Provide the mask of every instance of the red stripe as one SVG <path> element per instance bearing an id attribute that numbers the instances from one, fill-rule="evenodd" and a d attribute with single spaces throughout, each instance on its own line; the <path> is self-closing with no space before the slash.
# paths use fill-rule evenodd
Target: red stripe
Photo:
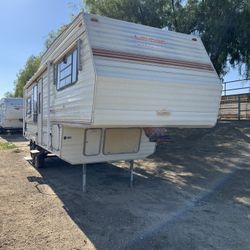
<path id="1" fill-rule="evenodd" d="M 168 59 L 157 57 L 150 56 L 146 56 L 130 53 L 121 52 L 103 49 L 94 48 L 92 49 L 94 57 L 95 56 L 100 56 L 118 59 L 122 59 L 129 60 L 144 62 L 154 63 L 166 65 L 181 67 L 196 69 L 208 70 L 209 71 L 214 71 L 214 70 L 211 64 L 198 63 L 189 61 L 178 60 L 172 59 Z"/>

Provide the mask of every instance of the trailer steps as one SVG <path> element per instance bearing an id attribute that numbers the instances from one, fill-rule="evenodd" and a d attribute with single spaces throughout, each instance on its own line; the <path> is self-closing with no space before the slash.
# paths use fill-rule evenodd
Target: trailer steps
<path id="1" fill-rule="evenodd" d="M 32 161 L 33 160 L 31 156 L 26 156 L 23 158 L 27 161 Z M 30 153 L 35 154 L 35 155 L 40 153 L 40 151 L 36 150 L 31 150 Z M 46 157 L 56 157 L 56 155 L 51 153 L 49 154 L 47 154 Z"/>
<path id="2" fill-rule="evenodd" d="M 41 152 L 38 150 L 30 150 L 30 153 L 33 154 L 39 154 Z"/>
<path id="3" fill-rule="evenodd" d="M 27 156 L 23 158 L 27 161 L 32 161 L 32 157 L 28 156 Z"/>
<path id="4" fill-rule="evenodd" d="M 52 153 L 48 153 L 47 156 L 48 157 L 56 157 L 57 155 Z"/>

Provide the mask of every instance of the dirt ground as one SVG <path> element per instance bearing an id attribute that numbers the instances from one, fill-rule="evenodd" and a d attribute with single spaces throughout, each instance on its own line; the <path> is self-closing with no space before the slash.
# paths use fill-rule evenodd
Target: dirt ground
<path id="1" fill-rule="evenodd" d="M 80 166 L 72 166 L 56 158 L 47 159 L 45 168 L 38 171 L 23 159 L 28 153 L 27 143 L 18 135 L 10 136 L 6 135 L 1 138 L 17 144 L 17 149 L 5 150 L 0 151 L 0 249 L 186 249 L 250 249 L 250 122 L 238 122 L 218 124 L 214 129 L 174 129 L 168 130 L 173 141 L 166 145 L 158 146 L 156 153 L 148 159 L 137 161 L 135 168 L 135 188 L 129 189 L 129 172 L 127 167 L 124 163 L 87 165 L 87 194 L 82 194 L 81 189 L 81 178 L 82 170 Z"/>

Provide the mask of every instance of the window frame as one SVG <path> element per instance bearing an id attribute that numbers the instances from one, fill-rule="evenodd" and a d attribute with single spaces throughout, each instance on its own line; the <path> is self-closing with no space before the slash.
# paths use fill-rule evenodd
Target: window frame
<path id="1" fill-rule="evenodd" d="M 30 117 L 32 113 L 32 100 L 31 96 L 30 96 L 26 98 L 26 117 Z"/>
<path id="2" fill-rule="evenodd" d="M 41 114 L 41 92 L 39 92 L 38 95 L 38 114 Z"/>
<path id="3" fill-rule="evenodd" d="M 73 85 L 78 81 L 78 76 L 79 70 L 78 68 L 79 64 L 78 59 L 79 61 L 79 51 L 78 47 L 75 47 L 72 49 L 62 57 L 59 61 L 54 64 L 54 83 L 56 86 L 56 90 L 59 91 L 64 90 L 64 89 Z M 65 57 L 69 57 L 67 56 L 71 55 L 71 75 L 70 73 L 71 79 L 71 83 L 67 84 L 62 87 L 59 87 L 58 84 L 58 68 L 60 64 L 64 61 Z M 72 81 L 73 73 L 73 64 L 74 66 L 73 59 L 73 55 L 76 50 L 76 69 L 76 74 L 75 81 Z M 68 67 L 67 65 L 66 69 Z"/>
<path id="4" fill-rule="evenodd" d="M 32 90 L 32 110 L 33 122 L 36 123 L 37 123 L 38 119 L 38 84 L 34 84 L 36 85 L 33 85 Z M 35 104 L 35 100 L 36 98 L 36 102 Z"/>

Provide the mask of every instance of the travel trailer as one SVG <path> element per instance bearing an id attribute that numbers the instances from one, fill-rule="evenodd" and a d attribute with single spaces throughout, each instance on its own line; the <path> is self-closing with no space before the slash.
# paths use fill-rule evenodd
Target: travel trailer
<path id="1" fill-rule="evenodd" d="M 196 36 L 178 33 L 86 13 L 80 13 L 67 28 L 52 44 L 42 57 L 41 64 L 38 70 L 26 85 L 24 89 L 25 106 L 24 135 L 30 142 L 32 159 L 37 167 L 42 166 L 45 155 L 51 153 L 72 164 L 83 164 L 83 189 L 85 190 L 86 171 L 85 164 L 90 163 L 124 160 L 131 161 L 131 173 L 133 168 L 132 160 L 145 158 L 153 153 L 156 145 L 154 132 L 166 127 L 184 127 L 193 128 L 212 127 L 216 124 L 221 94 L 221 83 L 200 38 Z"/>
<path id="2" fill-rule="evenodd" d="M 0 101 L 0 132 L 3 132 L 7 130 L 22 130 L 23 126 L 23 98 L 2 98 Z"/>

